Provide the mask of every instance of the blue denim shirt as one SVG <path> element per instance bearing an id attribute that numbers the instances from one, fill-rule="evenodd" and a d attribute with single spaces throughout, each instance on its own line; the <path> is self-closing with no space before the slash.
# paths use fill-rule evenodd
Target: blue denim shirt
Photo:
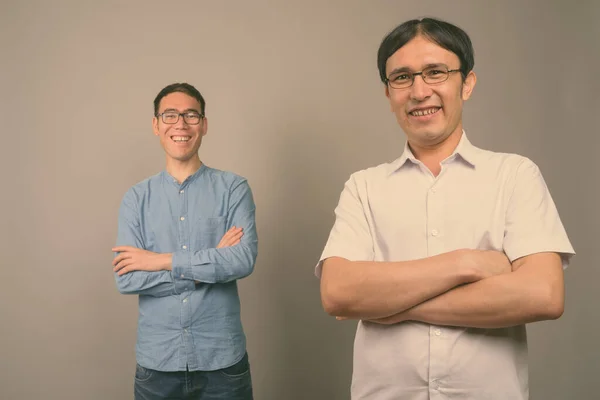
<path id="1" fill-rule="evenodd" d="M 217 170 L 202 165 L 199 170 L 180 184 L 165 171 L 136 184 L 124 195 L 119 212 L 117 245 L 133 246 L 155 252 L 173 254 L 172 271 L 134 271 L 115 278 L 120 293 L 139 295 L 139 315 L 136 350 L 137 362 L 144 367 L 161 371 L 212 370 L 230 367 L 245 355 L 246 341 L 240 318 L 240 304 L 236 281 L 249 275 L 253 270 L 257 254 L 257 237 L 255 223 L 255 206 L 250 187 L 245 179 L 232 173 Z M 243 236 L 239 245 L 217 249 L 217 245 L 224 234 L 232 226 L 243 228 Z"/>

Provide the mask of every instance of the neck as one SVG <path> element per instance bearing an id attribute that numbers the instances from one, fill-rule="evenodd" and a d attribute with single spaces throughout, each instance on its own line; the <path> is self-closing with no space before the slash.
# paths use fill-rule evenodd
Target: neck
<path id="1" fill-rule="evenodd" d="M 462 137 L 462 127 L 459 126 L 455 131 L 442 141 L 438 143 L 429 145 L 426 144 L 416 143 L 409 141 L 409 146 L 415 157 L 420 161 L 436 176 L 441 172 L 441 162 L 450 156 L 454 152 Z"/>
<path id="2" fill-rule="evenodd" d="M 191 175 L 193 174 L 201 167 L 202 163 L 198 155 L 195 156 L 189 159 L 190 160 L 183 161 L 172 159 L 167 157 L 167 162 L 166 169 L 169 174 L 173 177 L 180 183 L 181 183 Z"/>

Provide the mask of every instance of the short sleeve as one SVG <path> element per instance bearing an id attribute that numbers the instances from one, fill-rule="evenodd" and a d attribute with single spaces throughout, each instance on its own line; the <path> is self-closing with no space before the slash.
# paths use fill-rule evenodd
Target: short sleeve
<path id="1" fill-rule="evenodd" d="M 541 252 L 555 252 L 561 255 L 564 269 L 568 266 L 571 256 L 575 254 L 567 235 L 549 191 L 538 167 L 531 161 L 526 159 L 517 167 L 514 190 L 508 204 L 506 219 L 504 241 L 504 250 L 511 262 L 521 257 Z"/>
<path id="2" fill-rule="evenodd" d="M 335 210 L 335 222 L 323 252 L 315 269 L 315 275 L 320 278 L 323 261 L 331 257 L 341 257 L 353 261 L 372 261 L 374 257 L 374 252 L 373 239 L 365 212 L 365 208 L 360 196 L 355 173 L 347 182 L 340 196 L 339 202 Z"/>

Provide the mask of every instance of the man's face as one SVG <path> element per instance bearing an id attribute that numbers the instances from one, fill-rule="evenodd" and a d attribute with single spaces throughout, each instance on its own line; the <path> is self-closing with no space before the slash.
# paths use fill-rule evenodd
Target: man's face
<path id="1" fill-rule="evenodd" d="M 161 116 L 153 118 L 153 130 L 155 135 L 159 137 L 161 144 L 165 151 L 169 159 L 185 162 L 196 156 L 201 144 L 202 138 L 207 132 L 207 122 L 206 118 L 201 118 L 198 124 L 194 125 L 186 123 L 183 116 L 179 116 L 178 121 L 174 124 L 165 124 Z M 198 101 L 194 98 L 184 93 L 179 92 L 175 92 L 167 95 L 161 99 L 158 113 L 160 114 L 171 111 L 174 113 L 182 113 L 191 112 L 201 114 L 201 107 Z"/>
<path id="2" fill-rule="evenodd" d="M 424 147 L 434 146 L 441 143 L 453 133 L 462 132 L 462 111 L 463 101 L 467 100 L 470 96 L 476 81 L 475 75 L 471 70 L 463 84 L 461 73 L 457 71 L 449 74 L 448 79 L 444 83 L 428 84 L 423 81 L 422 76 L 415 76 L 412 86 L 402 89 L 397 89 L 386 86 L 386 96 L 390 99 L 391 109 L 395 114 L 398 122 L 406 134 L 410 143 Z M 438 65 L 445 66 L 450 70 L 461 68 L 459 58 L 453 53 L 441 47 L 423 36 L 416 36 L 392 55 L 386 62 L 386 77 L 395 71 L 404 70 L 412 72 L 419 72 L 431 65 Z"/>

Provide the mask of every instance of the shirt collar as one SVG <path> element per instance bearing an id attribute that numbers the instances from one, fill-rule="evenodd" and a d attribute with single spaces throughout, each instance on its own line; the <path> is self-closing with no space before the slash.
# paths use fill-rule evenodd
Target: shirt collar
<path id="1" fill-rule="evenodd" d="M 164 181 L 172 184 L 176 186 L 177 188 L 184 187 L 195 181 L 204 171 L 207 168 L 203 162 L 198 170 L 191 175 L 186 178 L 181 184 L 170 174 L 165 170 L 162 171 L 162 177 Z"/>
<path id="2" fill-rule="evenodd" d="M 457 158 L 457 155 L 474 168 L 476 167 L 478 152 L 479 154 L 479 149 L 471 144 L 464 130 L 463 129 L 461 138 L 457 146 L 454 151 L 449 157 L 442 161 L 442 163 L 451 161 Z M 403 154 L 397 159 L 391 163 L 390 174 L 396 171 L 405 165 L 408 160 L 415 164 L 419 162 L 414 155 L 407 141 L 405 144 Z"/>

